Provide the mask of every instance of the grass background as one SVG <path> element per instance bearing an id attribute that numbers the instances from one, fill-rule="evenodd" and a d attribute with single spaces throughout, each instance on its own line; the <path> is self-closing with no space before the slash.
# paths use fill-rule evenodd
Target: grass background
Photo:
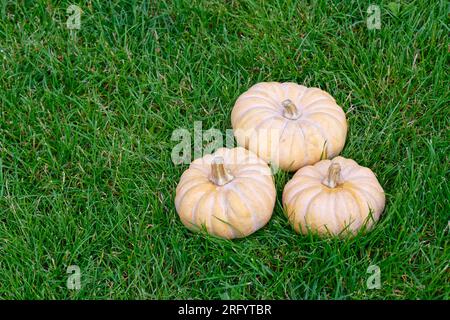
<path id="1" fill-rule="evenodd" d="M 341 299 L 449 299 L 449 150 L 448 1 L 375 1 L 381 11 L 381 30 L 368 30 L 366 25 L 368 1 L 235 1 L 231 0 L 117 1 L 76 1 L 82 10 L 80 31 L 66 29 L 68 1 L 2 1 L 0 7 L 0 295 L 4 299 L 110 299 L 196 298 Z M 374 170 L 387 194 L 387 206 L 382 218 L 372 233 L 349 240 L 325 239 L 296 235 L 283 215 L 280 200 L 283 187 L 292 175 L 280 173 L 275 176 L 279 197 L 273 217 L 266 227 L 245 239 L 226 241 L 191 233 L 182 226 L 174 207 L 174 193 L 179 177 L 188 165 L 173 165 L 170 154 L 177 142 L 171 140 L 172 131 L 180 127 L 193 131 L 193 121 L 202 121 L 204 130 L 213 127 L 223 130 L 231 128 L 230 113 L 237 96 L 259 81 L 292 81 L 321 88 L 331 93 L 346 112 L 350 128 L 343 154 Z M 72 291 L 66 287 L 68 265 L 80 266 L 82 290 Z M 368 266 L 375 264 L 381 269 L 381 289 L 366 288 Z"/>

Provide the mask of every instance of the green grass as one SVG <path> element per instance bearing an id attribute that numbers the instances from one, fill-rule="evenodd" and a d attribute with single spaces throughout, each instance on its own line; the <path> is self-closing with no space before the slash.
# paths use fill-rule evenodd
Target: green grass
<path id="1" fill-rule="evenodd" d="M 81 29 L 70 31 L 66 27 L 68 1 L 1 1 L 0 12 L 0 299 L 166 299 L 170 298 L 367 299 L 450 299 L 449 257 L 449 132 L 448 3 L 444 1 L 401 1 L 397 14 L 388 1 L 375 1 L 381 8 L 381 30 L 368 30 L 366 25 L 368 1 L 235 1 L 231 0 L 117 1 L 94 0 L 82 5 Z M 230 113 L 237 96 L 259 81 L 292 81 L 330 91 L 348 115 L 349 135 L 342 155 L 374 170 L 387 194 L 386 210 L 373 232 L 349 240 L 327 239 L 298 235 L 292 230 L 282 212 L 280 195 L 291 174 L 277 173 L 278 199 L 273 217 L 265 228 L 246 238 L 229 242 L 189 232 L 181 223 L 174 207 L 175 189 L 180 175 L 188 166 L 172 164 L 170 151 L 178 142 L 170 140 L 173 130 L 181 127 L 193 132 L 193 121 L 202 121 L 203 128 L 231 129 Z M 71 265 L 79 265 L 82 274 L 80 291 L 67 290 L 67 267 Z M 367 289 L 368 266 L 379 265 L 381 273 L 381 289 Z"/>

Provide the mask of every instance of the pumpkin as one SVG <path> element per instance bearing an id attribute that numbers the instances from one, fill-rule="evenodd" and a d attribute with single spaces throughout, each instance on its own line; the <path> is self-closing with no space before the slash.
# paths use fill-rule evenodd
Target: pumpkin
<path id="1" fill-rule="evenodd" d="M 212 235 L 222 238 L 230 239 L 244 237 L 260 229 L 270 220 L 275 205 L 276 192 L 271 170 L 267 163 L 251 152 L 241 147 L 231 149 L 220 148 L 213 154 L 206 155 L 202 158 L 197 159 L 191 163 L 189 168 L 183 173 L 176 189 L 175 206 L 183 224 L 192 231 L 199 231 L 203 229 Z"/>
<path id="2" fill-rule="evenodd" d="M 318 88 L 310 88 L 294 83 L 262 82 L 253 86 L 238 98 L 232 111 L 231 117 L 233 132 L 238 144 L 252 151 L 265 160 L 286 171 L 295 171 L 306 165 L 313 164 L 322 159 L 335 157 L 343 150 L 347 133 L 347 125 L 345 113 L 332 96 Z"/>
<path id="3" fill-rule="evenodd" d="M 305 234 L 309 231 L 315 232 L 321 235 L 336 235 L 355 234 L 362 228 L 369 230 L 380 217 L 385 205 L 385 194 L 375 175 L 370 169 L 360 166 L 353 160 L 338 156 L 331 160 L 322 160 L 314 165 L 306 166 L 297 171 L 293 177 L 286 185 L 283 192 L 283 202 L 284 210 L 291 224 L 297 232 Z"/>

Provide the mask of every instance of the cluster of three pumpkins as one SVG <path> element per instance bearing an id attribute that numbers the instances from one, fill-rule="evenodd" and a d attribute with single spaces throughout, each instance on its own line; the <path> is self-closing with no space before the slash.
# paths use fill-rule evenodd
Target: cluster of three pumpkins
<path id="1" fill-rule="evenodd" d="M 296 232 L 305 234 L 310 231 L 323 235 L 355 234 L 362 228 L 368 231 L 379 218 L 385 206 L 384 192 L 373 172 L 369 169 L 359 165 L 353 160 L 338 156 L 344 146 L 347 133 L 347 123 L 345 113 L 332 96 L 319 88 L 310 88 L 294 83 L 262 82 L 253 86 L 239 97 L 234 106 L 231 116 L 234 135 L 240 147 L 230 149 L 224 148 L 193 161 L 181 177 L 176 190 L 175 206 L 183 224 L 192 231 L 204 230 L 215 236 L 228 239 L 244 237 L 263 227 L 271 219 L 276 199 L 276 191 L 272 171 L 268 164 L 286 171 L 297 171 L 284 188 L 282 200 L 285 214 Z"/>

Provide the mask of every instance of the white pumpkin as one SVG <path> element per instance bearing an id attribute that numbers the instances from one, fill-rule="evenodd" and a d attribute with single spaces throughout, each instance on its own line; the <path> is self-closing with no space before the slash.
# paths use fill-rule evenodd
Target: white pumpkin
<path id="1" fill-rule="evenodd" d="M 317 88 L 310 88 L 294 83 L 262 82 L 253 86 L 238 98 L 232 111 L 231 118 L 233 130 L 238 144 L 254 152 L 260 157 L 286 171 L 295 171 L 306 165 L 313 164 L 324 158 L 332 158 L 341 152 L 345 143 L 347 132 L 346 116 L 341 107 L 336 104 L 335 99 L 326 92 Z"/>
<path id="2" fill-rule="evenodd" d="M 362 228 L 371 229 L 374 223 L 378 221 L 385 205 L 385 194 L 375 175 L 370 169 L 358 165 L 355 161 L 341 157 L 337 157 L 331 160 L 323 160 L 315 164 L 301 168 L 285 186 L 283 194 L 283 204 L 285 212 L 291 224 L 297 232 L 306 234 L 309 230 L 323 235 L 327 234 L 334 235 L 355 234 Z"/>
<path id="3" fill-rule="evenodd" d="M 192 231 L 198 231 L 202 229 L 215 236 L 228 239 L 244 237 L 263 227 L 271 218 L 275 202 L 276 192 L 271 170 L 264 161 L 248 150 L 240 147 L 234 149 L 220 148 L 213 154 L 207 155 L 192 162 L 189 167 L 182 175 L 176 190 L 175 206 L 183 224 Z"/>

